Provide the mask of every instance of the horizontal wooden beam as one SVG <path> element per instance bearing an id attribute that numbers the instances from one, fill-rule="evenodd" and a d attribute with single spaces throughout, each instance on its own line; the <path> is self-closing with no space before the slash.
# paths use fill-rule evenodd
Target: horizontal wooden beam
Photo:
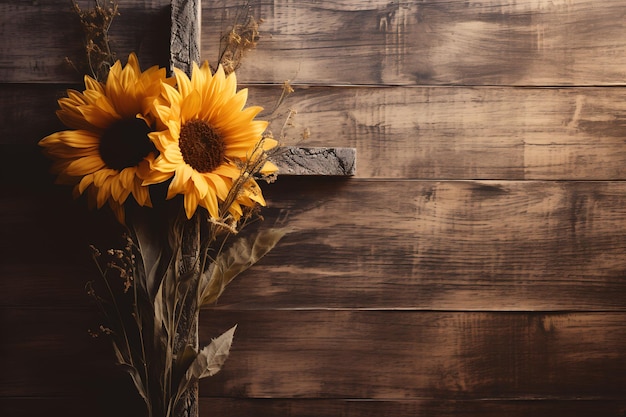
<path id="1" fill-rule="evenodd" d="M 352 148 L 312 147 L 308 148 L 300 147 L 283 147 L 271 159 L 279 168 L 279 175 L 304 176 L 312 175 L 325 176 L 350 176 L 355 175 L 356 169 L 356 149 Z"/>

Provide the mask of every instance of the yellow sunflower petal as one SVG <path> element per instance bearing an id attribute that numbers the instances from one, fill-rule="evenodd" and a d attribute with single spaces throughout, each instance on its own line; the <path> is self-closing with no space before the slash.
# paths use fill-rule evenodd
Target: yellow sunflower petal
<path id="1" fill-rule="evenodd" d="M 205 173 L 204 176 L 209 180 L 209 184 L 213 186 L 214 192 L 220 200 L 224 200 L 229 192 L 229 186 L 223 177 L 214 173 Z"/>
<path id="2" fill-rule="evenodd" d="M 220 111 L 220 115 L 224 120 L 224 124 L 228 120 L 236 118 L 241 118 L 243 108 L 247 100 L 248 94 L 248 89 L 242 89 L 233 96 L 226 102 L 224 104 Z"/>
<path id="3" fill-rule="evenodd" d="M 194 189 L 184 194 L 184 205 L 186 213 L 187 218 L 190 219 L 195 212 L 198 206 L 199 201 L 198 196 Z"/>
<path id="4" fill-rule="evenodd" d="M 225 96 L 228 97 L 235 95 L 236 91 L 237 83 L 237 79 L 235 73 L 233 73 L 235 72 L 231 73 L 225 78 L 224 93 Z"/>
<path id="5" fill-rule="evenodd" d="M 221 65 L 203 90 L 203 107 L 199 117 L 212 123 L 216 122 L 214 118 L 221 108 L 223 102 L 229 97 L 224 94 L 225 80 L 225 73 Z"/>
<path id="6" fill-rule="evenodd" d="M 242 110 L 242 115 L 243 115 L 251 121 L 261 112 L 262 112 L 264 108 L 260 106 L 249 106 Z"/>
<path id="7" fill-rule="evenodd" d="M 105 129 L 110 126 L 116 121 L 120 119 L 119 116 L 108 111 L 106 111 L 113 108 L 107 105 L 105 109 L 91 105 L 86 106 L 81 106 L 79 109 L 82 115 L 87 122 L 92 125 L 100 129 Z"/>
<path id="8" fill-rule="evenodd" d="M 278 141 L 272 138 L 264 138 L 262 144 L 262 146 L 265 151 L 270 150 L 278 146 Z"/>
<path id="9" fill-rule="evenodd" d="M 142 186 L 147 186 L 155 184 L 159 184 L 164 182 L 168 180 L 173 176 L 173 172 L 167 172 L 151 171 L 149 175 L 142 180 Z"/>
<path id="10" fill-rule="evenodd" d="M 192 90 L 183 100 L 181 106 L 181 125 L 188 121 L 196 118 L 201 107 L 201 99 L 200 95 L 196 90 Z"/>
<path id="11" fill-rule="evenodd" d="M 108 77 L 112 77 L 113 76 L 119 78 L 120 75 L 122 70 L 122 65 L 120 61 L 118 59 L 110 69 L 109 72 Z"/>
<path id="12" fill-rule="evenodd" d="M 94 79 L 89 76 L 85 75 L 84 77 L 84 81 L 86 88 L 86 90 L 91 90 L 96 91 L 100 93 L 104 93 L 104 89 L 101 83 Z"/>
<path id="13" fill-rule="evenodd" d="M 269 175 L 278 172 L 278 167 L 273 163 L 267 160 L 260 171 L 261 175 Z"/>
<path id="14" fill-rule="evenodd" d="M 221 177 L 236 178 L 241 175 L 241 169 L 231 163 L 226 163 L 228 164 L 223 164 L 210 174 L 216 175 L 223 176 Z"/>
<path id="15" fill-rule="evenodd" d="M 178 165 L 179 164 L 184 164 L 184 160 L 180 150 L 179 148 L 173 146 L 169 146 L 162 151 L 162 155 L 167 161 Z"/>
<path id="16" fill-rule="evenodd" d="M 183 194 L 189 189 L 188 182 L 193 172 L 191 168 L 185 164 L 178 167 L 170 185 L 169 185 L 167 198 L 170 199 L 177 194 Z"/>
<path id="17" fill-rule="evenodd" d="M 88 174 L 90 175 L 85 175 L 81 180 L 77 187 L 78 190 L 81 195 L 85 190 L 89 186 L 93 183 L 93 174 Z"/>
<path id="18" fill-rule="evenodd" d="M 202 207 L 204 207 L 209 212 L 210 216 L 214 218 L 218 218 L 219 217 L 219 213 L 218 202 L 216 197 L 214 193 L 209 192 L 202 201 Z"/>
<path id="19" fill-rule="evenodd" d="M 208 63 L 206 60 L 201 67 L 198 67 L 197 63 L 194 62 L 192 67 L 191 88 L 196 91 L 200 92 L 205 84 L 207 80 L 207 75 Z"/>
<path id="20" fill-rule="evenodd" d="M 64 131 L 56 133 L 63 144 L 75 148 L 92 148 L 99 145 L 100 139 L 97 134 L 86 130 L 76 130 L 72 131 Z"/>
<path id="21" fill-rule="evenodd" d="M 99 186 L 97 190 L 96 203 L 98 209 L 100 209 L 109 198 L 111 194 L 111 181 L 109 180 L 110 181 L 106 181 L 101 185 Z"/>
<path id="22" fill-rule="evenodd" d="M 255 180 L 250 180 L 244 188 L 244 195 L 251 200 L 260 204 L 264 206 L 266 204 L 265 200 L 262 195 L 261 191 L 258 185 Z"/>
<path id="23" fill-rule="evenodd" d="M 173 142 L 177 142 L 180 136 L 180 131 L 181 127 L 180 120 L 180 110 L 177 114 L 176 119 L 173 119 L 168 122 L 167 125 L 170 135 L 172 143 Z"/>
<path id="24" fill-rule="evenodd" d="M 178 68 L 174 68 L 174 73 L 176 78 L 178 90 L 183 98 L 187 97 L 193 90 L 192 84 L 188 77 L 186 73 Z"/>
<path id="25" fill-rule="evenodd" d="M 117 181 L 118 176 L 116 170 L 108 169 L 101 169 L 93 174 L 94 178 L 93 185 L 99 189 L 105 187 L 110 191 L 112 187 L 111 181 Z"/>
<path id="26" fill-rule="evenodd" d="M 132 190 L 132 193 L 135 199 L 140 206 L 146 206 L 150 207 L 152 206 L 149 192 L 148 188 L 143 186 L 142 182 L 139 178 L 135 178 Z"/>
<path id="27" fill-rule="evenodd" d="M 165 128 L 166 122 L 163 122 L 170 119 L 171 109 L 170 107 L 160 104 L 154 104 L 156 105 L 152 106 L 152 111 L 160 122 L 159 124 L 164 128 Z M 156 134 L 159 132 L 155 133 Z"/>
<path id="28" fill-rule="evenodd" d="M 93 173 L 105 167 L 105 165 L 99 155 L 95 156 L 89 156 L 81 158 L 70 163 L 68 167 L 66 168 L 65 173 L 69 175 L 76 176 L 81 176 Z"/>
<path id="29" fill-rule="evenodd" d="M 230 126 L 222 127 L 221 130 L 226 137 L 227 135 L 230 141 L 235 141 L 240 142 L 244 141 L 251 142 L 252 146 L 261 138 L 268 125 L 266 121 L 253 121 L 249 122 L 231 121 L 232 125 L 236 126 L 238 124 L 246 127 L 235 130 Z"/>
<path id="30" fill-rule="evenodd" d="M 140 67 L 137 56 L 134 52 L 129 54 L 129 57 L 127 63 L 126 68 L 131 68 L 135 75 L 138 76 L 141 72 Z"/>
<path id="31" fill-rule="evenodd" d="M 129 191 L 125 193 L 126 190 L 122 185 L 119 177 L 112 179 L 110 187 L 111 191 L 111 195 L 114 200 L 120 202 L 124 202 L 129 193 Z"/>
<path id="32" fill-rule="evenodd" d="M 192 171 L 191 179 L 197 189 L 199 198 L 202 199 L 205 197 L 209 190 L 209 185 L 208 185 L 206 176 L 203 175 L 195 171 Z"/>
<path id="33" fill-rule="evenodd" d="M 246 204 L 243 204 L 239 201 L 240 202 L 236 201 L 232 204 L 231 204 L 228 210 L 228 214 L 236 221 L 238 221 L 242 217 L 243 213 L 242 205 L 246 206 Z M 253 204 L 251 205 L 247 205 L 249 206 L 253 206 Z"/>
<path id="34" fill-rule="evenodd" d="M 161 93 L 166 103 L 172 106 L 170 111 L 174 111 L 179 104 L 182 99 L 182 97 L 179 93 L 177 89 L 170 85 L 162 82 L 161 87 Z"/>

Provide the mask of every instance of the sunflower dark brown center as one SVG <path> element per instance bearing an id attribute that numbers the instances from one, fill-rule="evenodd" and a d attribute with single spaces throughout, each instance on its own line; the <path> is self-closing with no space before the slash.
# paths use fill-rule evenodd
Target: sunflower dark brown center
<path id="1" fill-rule="evenodd" d="M 212 172 L 224 162 L 225 158 L 225 143 L 221 135 L 215 129 L 205 122 L 201 120 L 192 120 L 185 123 L 181 128 L 179 142 L 180 148 L 184 161 L 197 171 L 203 173 Z"/>
<path id="2" fill-rule="evenodd" d="M 151 152 L 156 150 L 148 135 L 151 130 L 142 119 L 124 119 L 116 122 L 106 129 L 100 140 L 99 150 L 101 158 L 108 167 L 120 171 L 125 168 L 135 166 Z"/>

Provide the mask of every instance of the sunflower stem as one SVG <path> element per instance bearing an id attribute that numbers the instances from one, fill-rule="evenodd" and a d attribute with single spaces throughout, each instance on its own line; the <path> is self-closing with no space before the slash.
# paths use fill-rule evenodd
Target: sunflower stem
<path id="1" fill-rule="evenodd" d="M 196 297 L 186 297 L 187 291 L 181 299 L 178 293 L 180 282 L 176 282 L 176 299 L 180 299 L 179 309 L 174 308 L 174 314 L 178 309 L 178 314 L 173 323 L 176 334 L 173 340 L 172 353 L 174 357 L 183 354 L 187 345 L 191 345 L 197 353 L 199 349 L 198 334 L 198 318 Z M 201 245 L 200 240 L 200 227 L 199 216 L 197 212 L 191 219 L 183 224 L 179 253 L 177 277 L 179 278 L 191 273 L 194 276 L 190 279 L 197 281 L 200 273 L 199 262 Z M 198 417 L 198 386 L 197 382 L 190 385 L 182 395 L 177 403 L 173 405 L 174 417 Z M 171 395 L 176 391 L 177 387 L 170 387 Z M 189 286 L 196 287 L 192 282 Z"/>

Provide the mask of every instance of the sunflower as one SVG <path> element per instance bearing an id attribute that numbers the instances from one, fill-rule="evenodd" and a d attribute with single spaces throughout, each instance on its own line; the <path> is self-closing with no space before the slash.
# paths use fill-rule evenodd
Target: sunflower
<path id="1" fill-rule="evenodd" d="M 237 83 L 235 73 L 226 76 L 221 65 L 213 75 L 206 61 L 200 68 L 194 63 L 191 79 L 182 71 L 174 69 L 177 84 L 175 88 L 163 83 L 163 93 L 155 104 L 155 112 L 166 129 L 149 134 L 161 154 L 151 164 L 151 171 L 145 185 L 163 182 L 171 179 L 168 189 L 167 199 L 183 194 L 186 216 L 190 219 L 199 206 L 205 208 L 213 219 L 223 218 L 229 214 L 237 219 L 242 215 L 242 206 L 266 205 L 263 197 L 252 175 L 258 173 L 269 174 L 277 170 L 276 166 L 265 160 L 266 151 L 276 146 L 276 140 L 262 137 L 269 122 L 253 120 L 263 108 L 258 106 L 244 108 L 247 98 L 247 89 L 236 91 Z"/>
<path id="2" fill-rule="evenodd" d="M 138 205 L 151 206 L 149 192 L 143 181 L 156 154 L 156 150 L 148 135 L 157 127 L 150 109 L 155 98 L 160 94 L 162 82 L 173 84 L 174 79 L 166 79 L 165 69 L 159 69 L 156 65 L 142 73 L 135 53 L 131 54 L 125 67 L 118 61 L 111 67 L 105 84 L 88 76 L 84 77 L 85 91 L 68 90 L 67 96 L 58 101 L 60 108 L 56 114 L 66 126 L 72 129 L 54 133 L 38 142 L 55 161 L 53 171 L 58 174 L 58 181 L 75 185 L 75 194 L 82 194 L 88 189 L 89 201 L 94 200 L 99 209 L 108 201 L 117 213 L 131 193 Z"/>

